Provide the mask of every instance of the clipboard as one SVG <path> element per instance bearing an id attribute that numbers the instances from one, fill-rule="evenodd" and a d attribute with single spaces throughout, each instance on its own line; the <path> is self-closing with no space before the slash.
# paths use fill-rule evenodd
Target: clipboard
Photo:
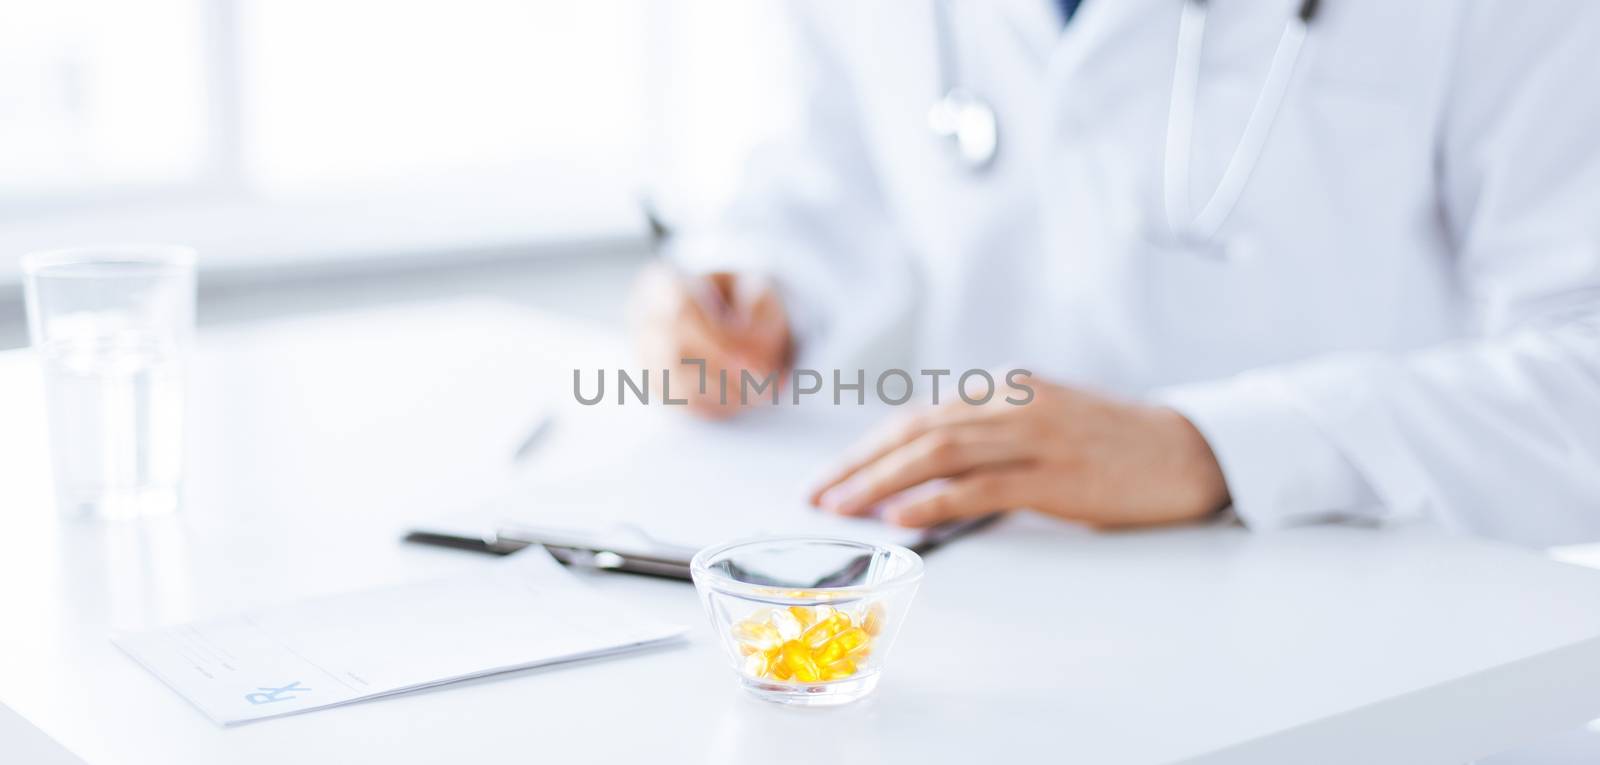
<path id="1" fill-rule="evenodd" d="M 703 546 L 744 538 L 787 535 L 829 536 L 903 545 L 921 554 L 990 524 L 992 515 L 921 530 L 892 527 L 875 519 L 832 517 L 803 503 L 812 479 L 838 462 L 842 453 L 891 412 L 878 408 L 783 405 L 759 408 L 731 422 L 698 422 L 678 412 L 591 408 L 564 416 L 558 427 L 538 427 L 545 441 L 534 449 L 519 445 L 518 453 L 529 453 L 525 471 L 485 500 L 456 513 L 413 525 L 404 536 L 405 541 L 504 555 L 537 543 L 566 565 L 688 580 L 692 555 Z"/>
<path id="2" fill-rule="evenodd" d="M 407 542 L 448 547 L 498 555 L 509 555 L 532 545 L 541 545 L 557 560 L 567 566 L 627 573 L 691 582 L 690 563 L 696 549 L 635 538 L 601 539 L 580 537 L 561 530 L 510 526 L 479 536 L 421 529 L 412 529 L 402 538 Z M 924 554 L 950 541 L 994 523 L 1002 514 L 996 513 L 973 519 L 945 524 L 927 530 L 920 541 L 908 546 L 916 553 Z"/>

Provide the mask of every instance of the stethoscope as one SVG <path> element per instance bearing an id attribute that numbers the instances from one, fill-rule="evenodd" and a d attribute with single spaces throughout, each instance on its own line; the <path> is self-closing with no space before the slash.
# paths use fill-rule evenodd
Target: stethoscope
<path id="1" fill-rule="evenodd" d="M 1264 83 L 1216 188 L 1197 214 L 1192 212 L 1188 189 L 1192 139 L 1207 0 L 1185 0 L 1180 18 L 1177 48 L 1167 120 L 1163 176 L 1163 198 L 1169 235 L 1179 242 L 1210 243 L 1238 201 L 1265 146 L 1272 125 L 1282 107 L 1293 72 L 1319 4 L 1318 0 L 1302 0 L 1297 13 L 1285 24 Z M 955 157 L 971 172 L 981 172 L 992 164 L 999 147 L 998 115 L 988 101 L 961 84 L 947 0 L 933 0 L 939 75 L 942 94 L 929 111 L 928 124 L 933 133 L 951 146 Z"/>

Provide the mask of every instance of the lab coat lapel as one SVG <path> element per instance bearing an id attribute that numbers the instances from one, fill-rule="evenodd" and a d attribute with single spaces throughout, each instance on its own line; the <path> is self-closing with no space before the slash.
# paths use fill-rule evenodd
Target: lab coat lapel
<path id="1" fill-rule="evenodd" d="M 1079 89 L 1073 86 L 1073 81 L 1100 56 L 1119 46 L 1127 45 L 1132 41 L 1147 41 L 1152 34 L 1175 37 L 1180 0 L 1084 0 L 1078 9 L 1072 22 L 1063 28 L 1056 24 L 1046 64 L 1052 91 L 1056 93 L 1076 93 Z M 1171 29 L 1151 29 L 1152 20 L 1170 17 L 1172 21 Z M 1056 13 L 1048 2 L 1038 3 L 1055 19 Z"/>
<path id="2" fill-rule="evenodd" d="M 1040 69 L 1045 68 L 1053 55 L 1063 33 L 1063 27 L 1058 10 L 1053 0 L 995 0 L 992 5 L 997 16 L 1002 19 L 1017 45 Z"/>

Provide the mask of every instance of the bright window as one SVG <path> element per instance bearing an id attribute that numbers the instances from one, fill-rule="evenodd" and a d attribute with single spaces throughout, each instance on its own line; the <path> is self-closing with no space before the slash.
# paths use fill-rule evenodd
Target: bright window
<path id="1" fill-rule="evenodd" d="M 525 173 L 530 182 L 569 182 L 574 178 L 604 178 L 620 183 L 636 163 L 645 117 L 644 72 L 647 0 L 586 0 L 582 2 L 529 2 L 525 0 L 245 0 L 241 15 L 243 168 L 263 189 L 296 194 L 378 184 L 411 183 L 433 176 Z"/>
<path id="2" fill-rule="evenodd" d="M 5 0 L 0 17 L 0 222 L 25 215 L 46 199 L 64 206 L 102 203 L 106 197 L 144 202 L 152 190 L 197 192 L 202 198 L 338 196 L 367 188 L 407 191 L 484 175 L 530 182 L 626 184 L 636 167 L 648 111 L 645 89 L 649 0 L 538 2 L 521 0 Z"/>
<path id="3" fill-rule="evenodd" d="M 0 215 L 9 207 L 29 207 L 57 199 L 134 192 L 200 182 L 209 167 L 212 138 L 205 77 L 207 49 L 205 0 L 50 0 L 46 2 L 7 0 L 0 15 Z"/>

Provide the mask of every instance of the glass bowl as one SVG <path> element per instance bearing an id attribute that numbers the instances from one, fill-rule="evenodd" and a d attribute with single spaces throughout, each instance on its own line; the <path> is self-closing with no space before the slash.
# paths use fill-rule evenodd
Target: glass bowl
<path id="1" fill-rule="evenodd" d="M 920 582 L 924 567 L 919 555 L 903 547 L 821 537 L 783 537 L 741 541 L 700 550 L 691 563 L 693 580 L 715 630 L 746 690 L 766 700 L 797 705 L 838 705 L 864 697 L 876 687 L 884 662 Z"/>

